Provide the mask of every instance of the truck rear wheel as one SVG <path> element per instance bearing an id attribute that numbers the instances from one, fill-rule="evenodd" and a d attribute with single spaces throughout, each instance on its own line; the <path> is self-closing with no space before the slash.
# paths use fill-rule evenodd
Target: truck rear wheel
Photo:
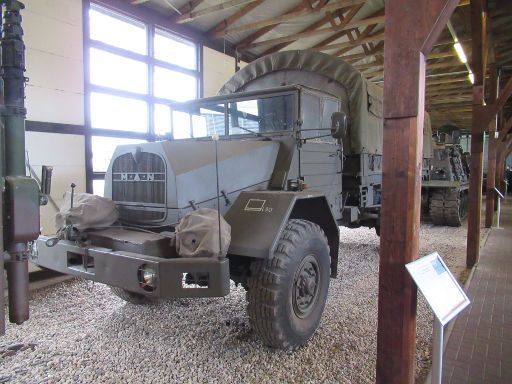
<path id="1" fill-rule="evenodd" d="M 137 293 L 133 292 L 117 287 L 110 286 L 111 291 L 117 296 L 127 302 L 138 305 L 142 305 L 152 303 L 154 302 L 154 300 L 142 294 Z"/>
<path id="2" fill-rule="evenodd" d="M 288 350 L 294 350 L 300 347 L 313 335 L 319 324 L 325 306 L 329 284 L 330 259 L 328 242 L 322 229 L 317 225 L 309 221 L 292 219 L 284 229 L 273 256 L 269 259 L 257 260 L 251 263 L 251 274 L 248 280 L 249 289 L 247 293 L 249 318 L 252 327 L 265 344 L 272 347 Z"/>

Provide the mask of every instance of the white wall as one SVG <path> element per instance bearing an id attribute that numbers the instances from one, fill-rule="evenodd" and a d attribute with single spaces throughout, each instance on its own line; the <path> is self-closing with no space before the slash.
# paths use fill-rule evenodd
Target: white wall
<path id="1" fill-rule="evenodd" d="M 77 186 L 76 191 L 85 191 L 85 148 L 83 136 L 63 134 L 53 134 L 34 132 L 28 132 L 26 136 L 26 145 L 29 151 L 30 162 L 36 173 L 40 177 L 42 165 L 49 165 L 54 166 L 52 184 L 52 191 L 51 195 L 53 199 L 59 207 L 62 200 L 62 196 L 65 191 L 70 190 L 70 184 L 74 182 Z M 51 234 L 55 233 L 54 220 L 56 209 L 50 204 L 41 208 L 41 225 L 43 230 L 43 234 Z"/>
<path id="2" fill-rule="evenodd" d="M 28 111 L 27 119 L 38 121 L 75 124 L 82 125 L 84 121 L 83 82 L 82 13 L 82 0 L 25 0 L 26 9 L 22 11 L 24 35 L 26 47 L 26 62 L 27 70 L 26 74 L 29 79 L 26 89 L 27 100 L 26 105 Z"/>
<path id="3" fill-rule="evenodd" d="M 26 75 L 29 79 L 26 89 L 27 120 L 84 125 L 84 109 L 82 27 L 82 0 L 23 0 L 26 7 L 22 12 L 24 35 L 26 47 Z M 60 205 L 62 195 L 73 181 L 77 184 L 77 191 L 85 191 L 85 142 L 82 136 L 62 134 L 26 132 L 26 146 L 31 164 L 40 176 L 40 165 L 50 165 L 54 167 L 52 186 L 52 198 Z M 54 208 L 49 205 L 41 209 L 41 223 L 44 235 L 54 233 Z"/>

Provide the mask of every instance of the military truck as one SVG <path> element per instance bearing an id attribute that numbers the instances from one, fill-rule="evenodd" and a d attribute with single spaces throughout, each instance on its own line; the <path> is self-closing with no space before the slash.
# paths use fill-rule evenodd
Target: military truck
<path id="1" fill-rule="evenodd" d="M 55 237 L 40 236 L 33 249 L 32 261 L 43 267 L 110 285 L 117 295 L 131 303 L 145 303 L 158 298 L 195 297 L 221 297 L 230 293 L 230 280 L 247 289 L 247 309 L 252 327 L 266 345 L 291 351 L 304 344 L 317 329 L 326 301 L 330 278 L 336 278 L 339 247 L 339 225 L 379 227 L 382 154 L 382 90 L 365 80 L 359 72 L 343 60 L 321 53 L 306 51 L 288 51 L 267 56 L 252 62 L 233 76 L 221 89 L 218 96 L 171 105 L 172 132 L 190 138 L 120 146 L 116 149 L 105 177 L 105 196 L 113 200 L 119 213 L 119 222 L 108 228 L 77 229 L 71 223 Z M 216 209 L 231 228 L 231 240 L 226 255 L 221 252 L 221 239 L 218 243 L 219 251 L 200 257 L 182 257 L 172 241 L 180 222 L 193 212 L 205 208 Z"/>
<path id="2" fill-rule="evenodd" d="M 438 131 L 433 134 L 431 140 L 431 157 L 424 156 L 424 167 L 422 187 L 422 199 L 424 203 L 424 211 L 428 211 L 433 224 L 436 225 L 461 226 L 464 219 L 467 215 L 468 211 L 469 167 L 469 154 L 463 153 L 460 143 L 460 129 L 454 127 L 446 131 Z"/>

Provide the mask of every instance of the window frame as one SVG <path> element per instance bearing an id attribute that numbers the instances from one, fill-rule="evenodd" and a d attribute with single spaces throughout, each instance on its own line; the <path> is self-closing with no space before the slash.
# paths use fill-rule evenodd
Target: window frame
<path id="1" fill-rule="evenodd" d="M 298 119 L 300 115 L 300 102 L 301 90 L 295 86 L 289 86 L 270 89 L 255 91 L 250 91 L 232 94 L 220 95 L 188 101 L 184 103 L 175 102 L 170 104 L 171 113 L 175 110 L 182 111 L 184 106 L 205 107 L 209 105 L 221 104 L 224 106 L 225 124 L 225 133 L 221 137 L 226 137 L 242 138 L 251 133 L 235 134 L 229 133 L 229 112 L 228 105 L 233 102 L 256 100 L 262 98 L 267 98 L 283 96 L 291 96 L 292 100 L 292 115 Z M 272 131 L 264 132 L 261 134 L 276 134 L 288 132 L 294 132 L 299 128 L 296 122 L 290 130 L 278 131 Z M 191 139 L 200 139 L 204 137 L 196 137 L 192 136 Z M 186 139 L 177 139 L 180 140 L 188 140 Z M 287 88 L 285 89 L 278 89 L 280 88 Z"/>
<path id="2" fill-rule="evenodd" d="M 202 54 L 203 46 L 201 42 L 196 39 L 184 35 L 151 20 L 146 20 L 136 15 L 108 5 L 101 1 L 83 1 L 83 64 L 84 72 L 84 109 L 86 164 L 86 189 L 88 193 L 93 193 L 93 180 L 104 180 L 105 172 L 94 171 L 92 158 L 93 154 L 92 141 L 93 136 L 140 139 L 150 142 L 158 140 L 160 136 L 156 134 L 155 129 L 154 109 L 156 104 L 172 105 L 173 101 L 168 99 L 155 97 L 153 84 L 155 67 L 159 67 L 195 77 L 196 83 L 196 97 L 201 99 L 203 90 L 203 59 Z M 92 84 L 90 80 L 89 51 L 92 47 L 100 50 L 144 63 L 147 67 L 147 74 L 148 84 L 147 93 L 143 94 Z M 97 128 L 93 128 L 91 124 L 91 104 L 90 100 L 91 94 L 96 92 L 116 96 L 145 101 L 148 107 L 147 122 L 148 128 L 147 132 L 138 132 Z M 89 9 L 94 9 L 109 16 L 116 17 L 125 22 L 133 21 L 138 24 L 143 24 L 146 28 L 146 54 L 141 54 L 118 47 L 113 46 L 97 40 L 90 38 Z M 164 61 L 154 58 L 154 39 L 157 31 L 162 31 L 164 35 L 189 42 L 195 46 L 196 70 L 189 69 Z"/>

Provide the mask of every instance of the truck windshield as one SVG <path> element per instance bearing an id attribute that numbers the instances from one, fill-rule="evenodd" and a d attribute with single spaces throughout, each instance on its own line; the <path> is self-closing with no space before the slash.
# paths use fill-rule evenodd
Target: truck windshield
<path id="1" fill-rule="evenodd" d="M 221 136 L 226 135 L 258 135 L 264 133 L 292 130 L 294 122 L 294 94 L 286 94 L 273 96 L 239 100 L 233 99 L 213 104 L 209 101 L 174 104 L 171 108 L 171 125 L 172 135 L 174 139 L 205 137 L 217 134 Z"/>

